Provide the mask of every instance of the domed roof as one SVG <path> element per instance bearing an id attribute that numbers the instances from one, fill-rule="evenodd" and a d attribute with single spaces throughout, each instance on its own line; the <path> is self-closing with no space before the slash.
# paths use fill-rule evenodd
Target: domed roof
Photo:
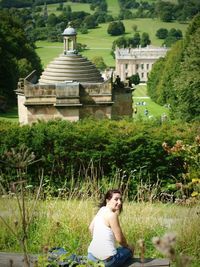
<path id="1" fill-rule="evenodd" d="M 96 83 L 103 82 L 103 79 L 99 71 L 94 64 L 93 64 L 88 60 L 80 55 L 76 54 L 71 54 L 66 55 L 62 54 L 57 58 L 52 61 L 46 68 L 43 72 L 39 80 L 39 84 L 51 84 L 60 83 L 68 81 L 76 81 L 82 83 Z"/>
<path id="2" fill-rule="evenodd" d="M 64 35 L 71 36 L 77 35 L 76 30 L 72 27 L 69 25 L 64 31 L 62 34 L 64 37 Z"/>

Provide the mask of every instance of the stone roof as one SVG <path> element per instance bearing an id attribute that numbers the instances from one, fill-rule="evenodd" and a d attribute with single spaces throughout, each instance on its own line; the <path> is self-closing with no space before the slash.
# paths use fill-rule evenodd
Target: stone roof
<path id="1" fill-rule="evenodd" d="M 64 37 L 64 35 L 71 36 L 77 35 L 76 30 L 72 27 L 69 25 L 64 31 L 62 34 Z"/>
<path id="2" fill-rule="evenodd" d="M 41 76 L 39 80 L 39 84 L 54 84 L 72 81 L 75 81 L 81 83 L 100 83 L 104 81 L 99 71 L 94 64 L 90 62 L 87 58 L 83 57 L 77 53 L 76 46 L 76 33 L 75 29 L 70 26 L 70 23 L 63 33 L 64 41 L 64 52 L 59 57 L 55 59 L 46 67 Z"/>
<path id="3" fill-rule="evenodd" d="M 99 71 L 94 64 L 93 64 L 87 59 L 78 54 L 65 55 L 63 54 L 57 58 L 52 61 L 45 69 L 42 74 L 39 80 L 40 85 L 41 84 L 52 84 L 71 81 L 74 81 L 82 83 L 95 83 L 102 82 L 104 81 Z"/>

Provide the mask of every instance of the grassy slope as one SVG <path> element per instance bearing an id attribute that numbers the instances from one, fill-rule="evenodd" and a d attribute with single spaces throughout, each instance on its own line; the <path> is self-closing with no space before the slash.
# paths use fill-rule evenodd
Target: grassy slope
<path id="1" fill-rule="evenodd" d="M 113 41 L 120 36 L 114 37 L 107 34 L 107 30 L 109 23 L 103 23 L 105 24 L 100 24 L 98 28 L 89 30 L 89 34 L 82 34 L 78 33 L 78 42 L 87 45 L 88 49 L 81 54 L 89 59 L 91 59 L 95 56 L 102 56 L 107 66 L 114 67 L 116 63 L 110 54 Z M 160 28 L 165 28 L 169 29 L 173 28 L 180 29 L 184 34 L 188 24 L 181 24 L 176 22 L 170 23 L 166 23 L 161 21 L 157 19 L 150 19 L 139 19 L 125 20 L 123 21 L 125 26 L 126 32 L 125 36 L 130 37 L 134 35 L 132 28 L 133 24 L 137 25 L 139 33 L 148 32 L 153 45 L 160 46 L 162 45 L 163 41 L 159 39 L 155 36 L 156 31 Z M 62 51 L 63 47 L 61 43 L 49 43 L 40 41 L 36 44 L 41 48 L 37 49 L 38 54 L 41 58 L 44 67 L 54 58 L 59 55 Z M 63 6 L 70 5 L 73 12 L 74 11 L 84 11 L 89 13 L 93 13 L 90 9 L 90 4 L 82 4 L 78 3 L 66 2 Z M 115 18 L 119 13 L 119 7 L 118 0 L 107 0 L 108 6 L 108 12 Z M 56 11 L 57 4 L 48 5 L 48 13 L 53 12 L 58 15 L 61 11 Z"/>
<path id="2" fill-rule="evenodd" d="M 95 56 L 102 56 L 106 64 L 106 65 L 114 68 L 115 62 L 110 54 L 113 41 L 119 37 L 114 37 L 107 34 L 108 23 L 98 25 L 100 26 L 96 29 L 91 29 L 88 34 L 82 34 L 78 33 L 78 37 L 77 39 L 79 43 L 86 44 L 88 49 L 81 54 L 89 59 L 91 59 Z M 163 41 L 155 37 L 155 33 L 160 27 L 169 29 L 173 28 L 180 29 L 184 34 L 188 24 L 181 24 L 176 22 L 170 23 L 164 23 L 157 19 L 136 19 L 132 20 L 124 20 L 124 24 L 126 29 L 126 36 L 129 37 L 133 36 L 134 33 L 132 29 L 132 25 L 135 24 L 138 26 L 138 30 L 140 33 L 144 32 L 148 32 L 153 45 L 157 46 L 161 46 Z M 45 41 L 40 41 L 35 44 L 40 48 L 36 50 L 41 59 L 44 66 L 57 56 L 63 51 L 63 47 L 62 43 L 49 43 Z"/>
<path id="3" fill-rule="evenodd" d="M 137 87 L 136 85 L 136 89 L 133 93 L 133 104 L 137 109 L 137 114 L 133 116 L 136 118 L 143 117 L 149 118 L 154 117 L 160 117 L 164 114 L 168 115 L 169 113 L 169 109 L 166 108 L 155 103 L 149 98 L 147 94 L 146 85 L 138 85 Z M 144 110 L 147 109 L 148 109 L 148 117 L 144 115 Z M 138 104 L 142 102 L 145 102 L 145 105 L 140 105 Z"/>

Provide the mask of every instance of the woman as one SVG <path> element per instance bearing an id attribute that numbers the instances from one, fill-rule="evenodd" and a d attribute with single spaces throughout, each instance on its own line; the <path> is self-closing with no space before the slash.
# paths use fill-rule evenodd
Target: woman
<path id="1" fill-rule="evenodd" d="M 94 261 L 103 261 L 106 267 L 117 267 L 122 266 L 127 260 L 132 258 L 133 254 L 133 247 L 127 243 L 126 239 L 123 233 L 120 225 L 118 216 L 122 210 L 122 196 L 120 190 L 116 189 L 114 190 L 109 190 L 105 195 L 103 202 L 99 205 L 100 208 L 96 215 L 90 224 L 89 229 L 92 235 L 92 240 L 89 246 L 88 251 L 88 259 Z M 116 247 L 116 242 L 121 246 Z"/>

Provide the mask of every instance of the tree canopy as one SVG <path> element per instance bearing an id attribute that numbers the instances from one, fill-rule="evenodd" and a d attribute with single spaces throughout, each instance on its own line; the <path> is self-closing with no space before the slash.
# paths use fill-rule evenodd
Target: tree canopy
<path id="1" fill-rule="evenodd" d="M 107 30 L 108 34 L 115 36 L 124 34 L 125 32 L 125 27 L 122 21 L 112 21 L 114 22 L 110 22 L 109 26 L 108 24 L 108 28 Z"/>
<path id="2" fill-rule="evenodd" d="M 155 63 L 149 77 L 147 85 L 149 95 L 159 104 L 169 104 L 171 108 L 171 117 L 178 118 L 188 121 L 200 121 L 200 73 L 199 69 L 200 63 L 200 13 L 195 16 L 189 26 L 184 39 L 177 42 L 173 45 L 171 50 L 166 54 L 165 60 L 161 60 Z"/>
<path id="3" fill-rule="evenodd" d="M 39 75 L 42 69 L 40 60 L 36 53 L 34 49 L 34 44 L 30 41 L 28 39 L 22 26 L 18 20 L 14 17 L 10 15 L 8 11 L 0 11 L 0 18 L 1 16 L 0 25 L 0 80 L 0 95 L 4 97 L 9 105 L 14 102 L 16 98 L 14 90 L 16 89 L 19 77 L 26 77 L 32 70 L 36 70 Z"/>

